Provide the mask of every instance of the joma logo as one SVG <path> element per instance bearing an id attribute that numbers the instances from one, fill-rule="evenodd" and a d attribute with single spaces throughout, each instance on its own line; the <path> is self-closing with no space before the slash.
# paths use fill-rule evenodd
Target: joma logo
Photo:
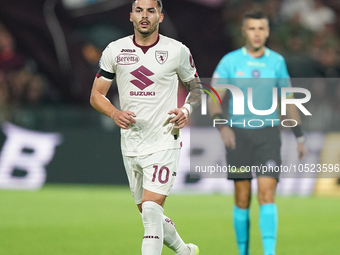
<path id="1" fill-rule="evenodd" d="M 123 53 L 125 52 L 132 53 L 137 51 L 134 49 L 122 49 L 121 52 Z"/>

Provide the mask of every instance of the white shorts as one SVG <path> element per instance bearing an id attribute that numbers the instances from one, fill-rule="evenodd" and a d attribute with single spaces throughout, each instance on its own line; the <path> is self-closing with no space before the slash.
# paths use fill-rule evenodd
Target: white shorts
<path id="1" fill-rule="evenodd" d="M 128 177 L 130 188 L 136 204 L 141 204 L 142 201 L 143 189 L 156 193 L 168 196 L 173 185 L 179 163 L 180 153 L 180 148 L 164 150 L 152 154 L 141 156 L 127 156 L 123 155 L 124 166 Z"/>

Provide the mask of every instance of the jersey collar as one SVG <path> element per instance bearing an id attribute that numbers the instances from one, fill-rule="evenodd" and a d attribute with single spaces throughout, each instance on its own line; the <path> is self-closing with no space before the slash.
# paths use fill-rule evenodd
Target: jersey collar
<path id="1" fill-rule="evenodd" d="M 136 43 L 135 39 L 135 35 L 133 35 L 133 42 L 135 46 L 141 48 L 141 50 L 142 50 L 144 54 L 151 48 L 155 46 L 159 41 L 160 40 L 160 36 L 158 35 L 156 42 L 148 46 L 142 46 Z"/>
<path id="2" fill-rule="evenodd" d="M 270 54 L 270 52 L 268 48 L 266 46 L 265 49 L 264 55 L 263 54 L 260 58 L 264 56 L 266 56 L 267 58 Z M 247 48 L 246 50 L 246 46 L 243 46 L 242 49 L 243 55 L 246 56 L 250 56 L 248 53 Z"/>

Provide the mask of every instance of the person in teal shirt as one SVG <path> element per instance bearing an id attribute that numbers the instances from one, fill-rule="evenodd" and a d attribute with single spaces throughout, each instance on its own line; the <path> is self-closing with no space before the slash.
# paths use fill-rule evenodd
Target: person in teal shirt
<path id="1" fill-rule="evenodd" d="M 241 48 L 225 55 L 219 63 L 214 73 L 214 80 L 225 83 L 236 85 L 239 89 L 240 87 L 247 100 L 248 88 L 252 88 L 253 92 L 253 96 L 254 108 L 260 110 L 270 109 L 272 105 L 272 87 L 278 87 L 278 95 L 281 96 L 281 88 L 286 87 L 290 87 L 289 76 L 284 58 L 279 54 L 265 47 L 263 55 L 259 57 L 253 57 L 248 51 L 246 46 Z M 246 106 L 244 115 L 233 115 L 233 96 L 229 100 L 228 107 L 229 115 L 235 124 L 234 127 L 245 128 L 257 128 L 252 125 L 247 125 L 248 121 L 254 119 L 261 119 L 264 124 L 260 127 L 272 126 L 272 122 L 265 120 L 268 119 L 279 119 L 277 108 L 272 114 L 266 115 L 259 115 L 255 116 Z M 279 122 L 275 121 L 274 126 L 279 125 Z M 240 123 L 245 122 L 245 124 Z"/>
<path id="2" fill-rule="evenodd" d="M 281 145 L 279 126 L 281 122 L 277 106 L 273 102 L 273 89 L 277 89 L 277 96 L 281 98 L 281 89 L 291 87 L 285 60 L 281 55 L 267 48 L 265 44 L 269 34 L 269 20 L 261 10 L 252 10 L 244 15 L 242 27 L 242 33 L 245 39 L 245 46 L 225 55 L 219 63 L 213 75 L 213 84 L 228 84 L 236 86 L 244 93 L 244 114 L 234 114 L 233 103 L 233 95 L 227 90 L 218 90 L 221 98 L 228 97 L 228 117 L 224 115 L 220 105 L 209 102 L 209 114 L 215 119 L 228 119 L 228 125 L 217 125 L 224 143 L 227 149 L 227 164 L 236 168 L 238 171 L 228 173 L 228 179 L 234 180 L 235 204 L 233 211 L 233 220 L 239 254 L 244 255 L 249 254 L 249 209 L 251 197 L 251 182 L 253 174 L 257 176 L 258 188 L 258 198 L 260 206 L 259 224 L 261 233 L 264 255 L 275 255 L 278 223 L 278 214 L 275 202 L 275 192 L 280 173 L 275 171 L 267 172 L 258 171 L 253 173 L 249 169 L 255 166 L 264 166 L 273 167 L 281 165 L 280 149 Z M 296 121 L 297 125 L 292 128 L 298 142 L 298 155 L 300 159 L 307 153 L 304 144 L 304 137 L 298 110 L 294 104 L 287 104 L 287 117 Z M 252 88 L 252 105 L 257 110 L 263 110 L 274 109 L 269 114 L 263 115 L 254 114 L 248 106 L 248 88 Z M 293 97 L 292 93 L 284 96 Z M 247 171 L 242 167 L 249 167 Z"/>

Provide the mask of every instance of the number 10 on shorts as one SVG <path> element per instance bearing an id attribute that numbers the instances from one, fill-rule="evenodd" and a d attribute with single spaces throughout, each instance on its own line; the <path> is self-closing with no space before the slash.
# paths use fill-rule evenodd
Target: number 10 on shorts
<path id="1" fill-rule="evenodd" d="M 169 180 L 170 171 L 166 166 L 162 166 L 159 170 L 159 166 L 157 165 L 153 165 L 154 171 L 153 175 L 152 182 L 156 182 L 156 177 L 160 183 L 163 184 L 167 183 Z"/>

